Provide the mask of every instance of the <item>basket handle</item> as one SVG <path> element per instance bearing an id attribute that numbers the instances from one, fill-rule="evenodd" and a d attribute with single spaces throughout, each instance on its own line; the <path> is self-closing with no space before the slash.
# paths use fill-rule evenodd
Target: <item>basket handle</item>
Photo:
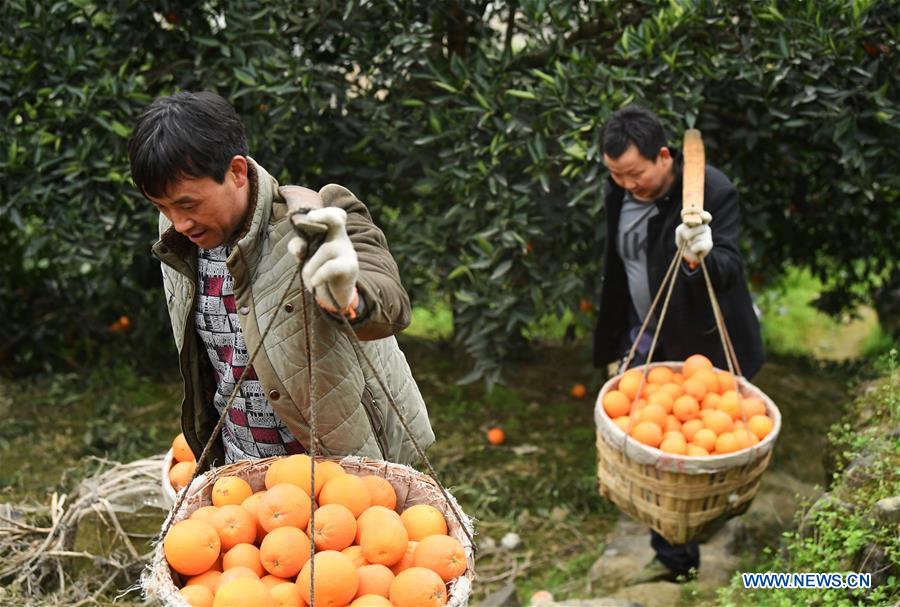
<path id="1" fill-rule="evenodd" d="M 684 159 L 683 170 L 683 203 L 682 218 L 685 223 L 691 226 L 701 225 L 702 221 L 700 213 L 703 209 L 704 201 L 705 169 L 705 152 L 701 132 L 696 129 L 687 129 L 684 134 L 683 155 Z"/>

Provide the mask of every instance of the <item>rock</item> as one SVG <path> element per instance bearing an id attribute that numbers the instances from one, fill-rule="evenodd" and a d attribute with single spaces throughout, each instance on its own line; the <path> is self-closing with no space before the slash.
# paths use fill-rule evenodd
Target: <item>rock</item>
<path id="1" fill-rule="evenodd" d="M 608 542 L 602 555 L 592 566 L 588 574 L 589 580 L 598 586 L 607 589 L 614 589 L 622 586 L 627 578 L 643 568 L 654 556 L 654 552 L 650 546 L 649 528 L 622 515 L 608 537 Z"/>
<path id="2" fill-rule="evenodd" d="M 815 501 L 806 513 L 804 514 L 799 526 L 799 531 L 800 537 L 805 539 L 811 537 L 815 532 L 816 518 L 820 512 L 827 510 L 841 510 L 848 511 L 852 510 L 852 505 L 838 498 L 831 493 L 824 493 L 819 499 Z"/>
<path id="3" fill-rule="evenodd" d="M 870 482 L 876 477 L 873 468 L 877 460 L 875 454 L 867 453 L 858 455 L 845 469 L 842 476 L 845 486 L 851 489 L 857 489 Z"/>
<path id="4" fill-rule="evenodd" d="M 477 605 L 477 607 L 519 607 L 521 604 L 518 597 L 515 584 L 508 583 L 499 589 L 486 596 L 484 600 Z"/>
<path id="5" fill-rule="evenodd" d="M 872 510 L 872 516 L 880 526 L 889 527 L 900 525 L 900 496 L 894 496 L 879 500 L 874 506 Z"/>
<path id="6" fill-rule="evenodd" d="M 642 584 L 621 588 L 610 597 L 645 607 L 676 607 L 681 603 L 682 586 L 678 584 L 669 582 L 655 582 L 653 583 Z"/>
<path id="7" fill-rule="evenodd" d="M 889 577 L 896 577 L 900 572 L 900 568 L 890 560 L 882 547 L 874 543 L 870 543 L 863 549 L 859 551 L 855 557 L 851 566 L 851 570 L 863 573 L 868 573 L 872 576 L 871 583 L 873 588 L 880 586 L 888 582 Z"/>
<path id="8" fill-rule="evenodd" d="M 508 532 L 510 533 L 505 534 L 501 540 L 500 543 L 502 547 L 508 550 L 514 550 L 522 545 L 522 541 L 519 535 L 513 532 Z"/>
<path id="9" fill-rule="evenodd" d="M 701 562 L 697 583 L 701 589 L 711 589 L 727 586 L 731 578 L 740 565 L 740 556 L 736 553 L 736 549 L 742 542 L 741 538 L 746 534 L 745 521 L 740 517 L 730 519 L 714 536 L 700 546 Z"/>
<path id="10" fill-rule="evenodd" d="M 496 540 L 489 536 L 479 536 L 477 540 L 477 546 L 480 551 L 488 551 L 492 550 L 496 548 L 497 544 Z"/>

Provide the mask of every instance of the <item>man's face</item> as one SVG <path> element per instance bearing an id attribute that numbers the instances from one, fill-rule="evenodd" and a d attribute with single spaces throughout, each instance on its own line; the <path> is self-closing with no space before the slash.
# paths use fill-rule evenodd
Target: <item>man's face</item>
<path id="1" fill-rule="evenodd" d="M 673 161 L 670 151 L 667 147 L 661 147 L 656 160 L 650 160 L 641 155 L 637 147 L 632 143 L 618 158 L 612 158 L 604 154 L 604 163 L 609 170 L 612 178 L 615 183 L 630 193 L 637 200 L 641 202 L 651 202 L 665 194 L 671 186 L 674 180 Z"/>
<path id="2" fill-rule="evenodd" d="M 249 206 L 248 194 L 249 190 L 247 162 L 243 156 L 235 156 L 221 184 L 209 177 L 201 178 L 184 178 L 174 183 L 162 198 L 148 197 L 161 213 L 173 223 L 175 229 L 201 248 L 208 249 L 217 247 L 229 241 L 238 228 L 243 225 Z"/>

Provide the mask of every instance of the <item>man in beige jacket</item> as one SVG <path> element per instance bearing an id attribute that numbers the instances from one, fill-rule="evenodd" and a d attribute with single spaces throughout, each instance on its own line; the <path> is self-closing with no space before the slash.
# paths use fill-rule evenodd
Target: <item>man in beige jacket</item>
<path id="1" fill-rule="evenodd" d="M 154 100 L 138 119 L 128 146 L 133 180 L 146 198 L 160 211 L 159 240 L 151 249 L 162 264 L 165 293 L 184 383 L 180 426 L 196 457 L 211 438 L 215 440 L 210 465 L 310 450 L 310 404 L 316 404 L 316 453 L 328 455 L 359 455 L 408 464 L 416 459 L 416 450 L 376 379 L 381 377 L 419 446 L 424 449 L 435 440 L 425 406 L 405 358 L 394 337 L 410 323 L 410 304 L 382 231 L 373 223 L 367 208 L 347 189 L 331 183 L 317 192 L 296 186 L 281 186 L 250 156 L 241 120 L 226 101 L 212 92 L 180 93 Z M 305 221 L 325 229 L 321 243 L 310 249 L 291 224 L 302 209 Z M 212 432 L 242 373 L 244 378 L 219 436 Z M 340 316 L 346 317 L 375 371 L 356 352 Z M 309 311 L 313 376 L 308 367 L 303 302 Z M 295 275 L 302 260 L 305 291 Z"/>

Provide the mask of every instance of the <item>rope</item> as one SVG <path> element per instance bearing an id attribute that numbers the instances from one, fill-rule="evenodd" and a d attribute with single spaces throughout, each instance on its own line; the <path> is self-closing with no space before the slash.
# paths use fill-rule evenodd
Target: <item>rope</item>
<path id="1" fill-rule="evenodd" d="M 458 512 L 444 486 L 440 481 L 434 468 L 425 453 L 416 440 L 411 430 L 390 392 L 384 384 L 380 375 L 362 348 L 360 342 L 346 316 L 341 315 L 342 323 L 353 347 L 356 352 L 368 365 L 386 398 L 392 410 L 397 417 L 414 447 L 418 456 L 422 459 L 429 473 L 435 481 L 448 506 L 459 523 L 462 530 L 471 543 L 473 550 L 473 554 L 477 554 L 477 547 L 473 537 L 469 532 L 461 516 Z M 332 306 L 336 309 L 340 309 L 330 290 L 326 290 Z"/>
<path id="2" fill-rule="evenodd" d="M 187 489 L 200 473 L 209 455 L 211 448 L 222 429 L 227 415 L 261 347 L 285 301 L 292 285 L 300 271 L 299 267 L 292 277 L 283 293 L 270 322 L 262 334 L 260 341 L 254 349 L 249 359 L 233 389 L 231 394 L 210 437 L 202 451 L 190 481 L 180 493 L 172 509 L 173 514 L 165 524 L 158 538 L 160 540 L 167 534 L 174 521 L 174 513 L 178 512 L 187 496 Z"/>
<path id="3" fill-rule="evenodd" d="M 315 399 L 315 375 L 312 368 L 312 324 L 309 319 L 308 305 L 305 293 L 305 282 L 300 275 L 301 293 L 303 293 L 301 307 L 305 331 L 305 347 L 307 358 L 307 372 L 310 389 L 310 446 L 309 450 L 310 462 L 310 533 L 311 537 L 310 546 L 310 607 L 315 607 L 314 573 L 315 539 L 315 499 L 316 495 L 315 484 L 316 431 L 317 425 Z M 298 261 L 298 274 L 304 262 L 306 258 Z"/>

